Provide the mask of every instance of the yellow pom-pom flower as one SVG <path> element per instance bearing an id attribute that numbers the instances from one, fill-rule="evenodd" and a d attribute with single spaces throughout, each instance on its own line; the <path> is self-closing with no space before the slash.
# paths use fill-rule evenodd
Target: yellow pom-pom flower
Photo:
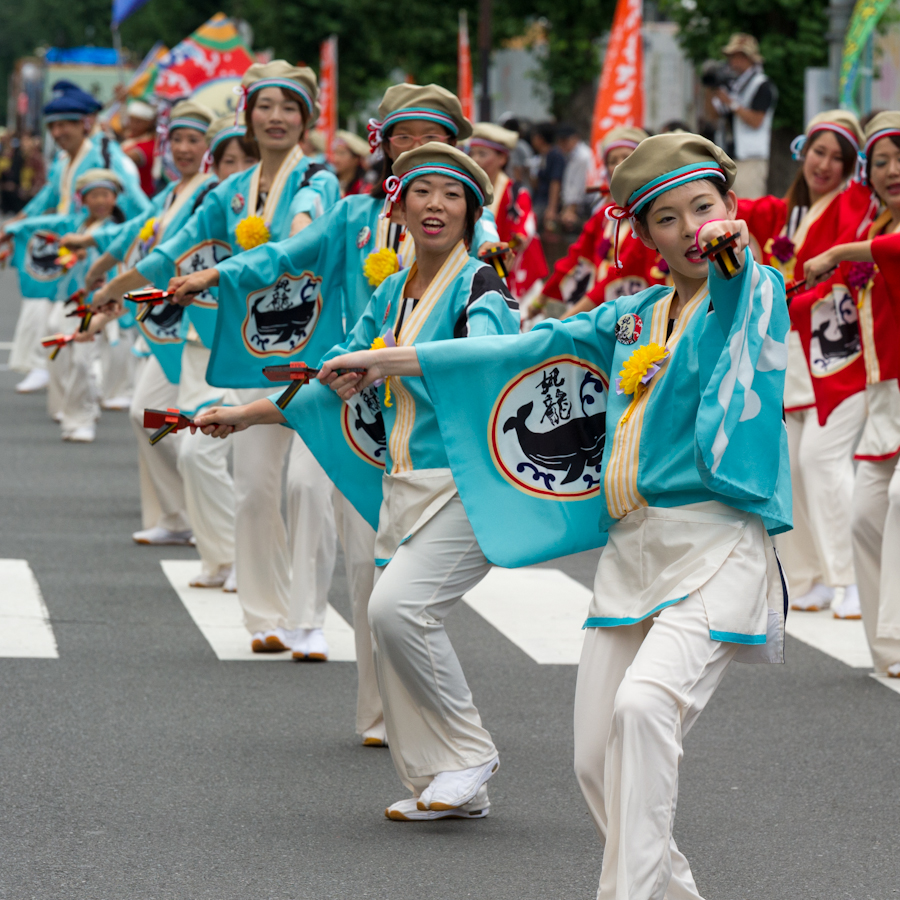
<path id="1" fill-rule="evenodd" d="M 258 216 L 249 216 L 238 223 L 236 229 L 236 238 L 239 245 L 246 251 L 270 241 L 270 232 L 263 219 Z"/>
<path id="2" fill-rule="evenodd" d="M 384 379 L 385 391 L 385 407 L 392 407 L 391 399 L 390 384 L 390 378 L 388 377 Z M 374 350 L 387 348 L 388 345 L 383 337 L 379 336 L 372 341 L 370 348 Z M 371 256 L 376 254 L 369 254 Z"/>
<path id="3" fill-rule="evenodd" d="M 650 344 L 636 348 L 631 355 L 625 362 L 619 374 L 617 389 L 623 394 L 633 394 L 637 391 L 638 387 L 655 374 L 655 367 L 669 354 L 666 348 L 655 343 Z"/>
<path id="4" fill-rule="evenodd" d="M 148 219 L 141 228 L 138 236 L 140 241 L 145 242 L 149 241 L 154 237 L 157 223 L 157 219 L 155 218 Z"/>
<path id="5" fill-rule="evenodd" d="M 396 273 L 401 269 L 397 252 L 391 248 L 385 248 L 369 254 L 364 263 L 364 274 L 371 286 L 377 287 L 388 277 Z"/>

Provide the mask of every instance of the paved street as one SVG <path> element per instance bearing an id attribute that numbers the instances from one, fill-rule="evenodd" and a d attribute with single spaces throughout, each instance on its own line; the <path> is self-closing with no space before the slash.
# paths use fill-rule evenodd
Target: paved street
<path id="1" fill-rule="evenodd" d="M 18 374 L 0 370 L 0 561 L 0 580 L 0 789 L 0 899 L 5 900 L 238 900 L 482 898 L 493 900 L 593 899 L 601 862 L 601 850 L 572 773 L 572 711 L 576 666 L 544 661 L 570 658 L 578 640 L 578 605 L 591 585 L 597 555 L 585 554 L 550 564 L 551 573 L 520 595 L 533 627 L 512 621 L 501 573 L 496 589 L 459 606 L 447 623 L 486 725 L 500 748 L 502 767 L 490 784 L 492 815 L 476 822 L 394 823 L 383 818 L 383 807 L 404 795 L 386 750 L 363 749 L 353 732 L 356 672 L 353 662 L 263 664 L 229 655 L 232 599 L 213 591 L 198 599 L 175 589 L 192 549 L 137 547 L 129 535 L 140 526 L 134 438 L 124 413 L 104 413 L 94 445 L 67 445 L 44 411 L 44 395 L 19 396 L 13 390 Z M 900 894 L 900 693 L 870 677 L 858 663 L 858 625 L 821 620 L 821 629 L 804 624 L 804 641 L 789 637 L 787 666 L 735 666 L 686 741 L 675 833 L 706 900 L 890 900 Z M 335 647 L 349 647 L 350 611 L 340 559 L 330 598 L 329 634 Z M 18 307 L 14 272 L 0 273 L 0 361 L 5 363 Z M 29 601 L 37 612 L 25 625 L 10 611 Z"/>

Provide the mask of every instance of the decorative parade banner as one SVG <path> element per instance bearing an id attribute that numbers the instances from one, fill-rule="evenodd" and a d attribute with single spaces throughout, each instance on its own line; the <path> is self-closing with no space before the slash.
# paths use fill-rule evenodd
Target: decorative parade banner
<path id="1" fill-rule="evenodd" d="M 213 80 L 227 78 L 241 78 L 254 61 L 231 19 L 221 13 L 217 13 L 187 38 L 176 45 L 160 63 L 153 90 L 158 97 L 172 101 L 192 94 L 196 88 Z"/>
<path id="2" fill-rule="evenodd" d="M 644 113 L 643 90 L 643 54 L 641 38 L 642 18 L 642 0 L 618 0 L 597 94 L 591 130 L 591 147 L 595 161 L 587 182 L 592 185 L 600 183 L 603 168 L 602 141 L 608 132 L 618 126 L 642 126 Z"/>
<path id="3" fill-rule="evenodd" d="M 318 130 L 323 134 L 325 141 L 325 150 L 327 159 L 332 162 L 332 145 L 338 123 L 338 37 L 333 35 L 320 44 L 320 61 L 318 102 L 321 110 L 317 125 Z"/>
<path id="4" fill-rule="evenodd" d="M 470 46 L 468 30 L 467 14 L 466 10 L 459 10 L 458 42 L 458 71 L 457 94 L 461 103 L 463 115 L 471 121 L 475 121 L 474 97 Z"/>
<path id="5" fill-rule="evenodd" d="M 879 20 L 891 5 L 893 0 L 857 0 L 854 9 L 845 39 L 841 64 L 840 83 L 840 107 L 859 113 L 855 95 L 862 56 L 868 42 Z"/>

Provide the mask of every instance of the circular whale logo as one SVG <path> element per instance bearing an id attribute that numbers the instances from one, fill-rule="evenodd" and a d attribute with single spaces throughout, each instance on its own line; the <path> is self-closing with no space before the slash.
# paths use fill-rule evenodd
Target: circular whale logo
<path id="1" fill-rule="evenodd" d="M 502 390 L 493 408 L 488 433 L 492 458 L 503 477 L 517 488 L 531 495 L 562 500 L 578 500 L 598 495 L 601 483 L 600 474 L 605 435 L 608 382 L 601 372 L 586 360 L 560 355 L 518 374 Z"/>
<path id="2" fill-rule="evenodd" d="M 811 374 L 815 377 L 823 377 L 833 374 L 856 360 L 862 352 L 859 330 L 858 309 L 847 287 L 843 285 L 835 285 L 830 295 L 813 304 L 810 311 L 811 321 L 810 348 L 809 357 Z"/>
<path id="3" fill-rule="evenodd" d="M 381 469 L 385 469 L 386 441 L 385 427 L 376 388 L 371 386 L 343 403 L 341 414 L 342 431 L 347 442 L 356 454 L 369 463 Z"/>
<path id="4" fill-rule="evenodd" d="M 213 267 L 231 256 L 231 246 L 227 243 L 219 240 L 209 239 L 193 247 L 176 261 L 176 270 L 178 275 L 185 276 Z M 216 298 L 207 289 L 193 297 L 192 303 L 203 308 L 217 308 Z"/>
<path id="5" fill-rule="evenodd" d="M 313 333 L 321 311 L 320 278 L 305 270 L 300 276 L 285 273 L 273 284 L 263 289 L 250 293 L 247 297 L 247 314 L 242 327 L 244 342 L 248 350 L 256 356 L 281 355 L 291 355 L 306 345 Z"/>
<path id="6" fill-rule="evenodd" d="M 64 269 L 56 263 L 60 248 L 57 235 L 49 231 L 36 230 L 29 239 L 26 246 L 24 263 L 26 271 L 30 277 L 37 281 L 50 281 L 58 279 Z"/>

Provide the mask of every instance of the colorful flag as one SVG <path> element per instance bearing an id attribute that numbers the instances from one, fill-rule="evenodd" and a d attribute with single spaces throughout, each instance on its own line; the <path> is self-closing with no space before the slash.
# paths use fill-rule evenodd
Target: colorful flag
<path id="1" fill-rule="evenodd" d="M 198 86 L 217 79 L 230 78 L 241 78 L 254 61 L 231 19 L 219 12 L 187 38 L 177 44 L 159 64 L 159 71 L 154 87 L 154 92 L 158 97 L 171 101 L 191 95 Z"/>
<path id="2" fill-rule="evenodd" d="M 322 133 L 325 140 L 325 150 L 328 161 L 332 161 L 332 145 L 338 122 L 338 40 L 336 35 L 333 35 L 320 44 L 319 94 L 318 99 L 321 111 L 317 125 L 318 130 Z"/>
<path id="3" fill-rule="evenodd" d="M 461 102 L 463 115 L 471 121 L 475 120 L 472 68 L 467 19 L 467 14 L 465 10 L 459 10 L 458 46 L 458 73 L 457 94 Z"/>
<path id="4" fill-rule="evenodd" d="M 856 87 L 860 72 L 860 67 L 863 51 L 881 17 L 892 4 L 892 0 L 856 0 L 851 20 L 846 34 L 841 64 L 840 83 L 840 107 L 859 113 L 855 98 Z"/>
<path id="5" fill-rule="evenodd" d="M 112 7 L 112 27 L 117 28 L 119 24 L 139 9 L 149 1 L 147 0 L 113 0 Z"/>
<path id="6" fill-rule="evenodd" d="M 603 162 L 601 146 L 604 136 L 617 126 L 642 126 L 644 113 L 643 94 L 643 60 L 641 36 L 642 20 L 642 0 L 618 0 L 597 94 L 591 132 L 591 146 L 594 158 L 593 170 L 589 175 L 588 184 L 598 184 L 601 180 Z"/>

